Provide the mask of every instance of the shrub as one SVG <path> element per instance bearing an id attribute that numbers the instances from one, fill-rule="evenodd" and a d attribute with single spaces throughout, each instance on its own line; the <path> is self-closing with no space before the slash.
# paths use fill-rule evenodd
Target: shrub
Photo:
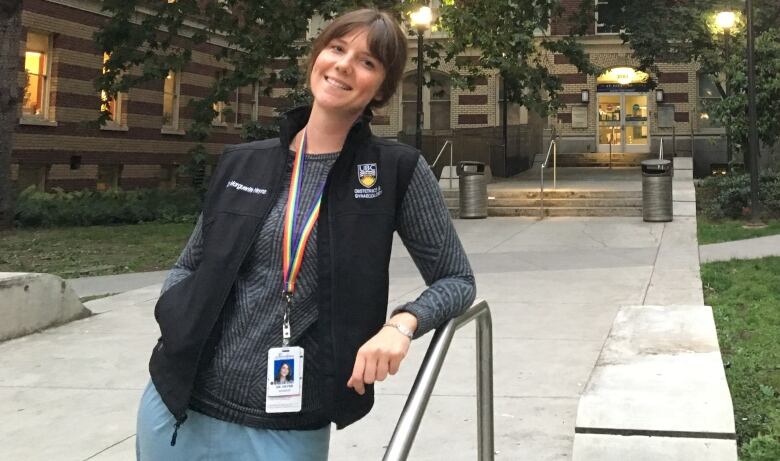
<path id="1" fill-rule="evenodd" d="M 746 174 L 731 174 L 733 175 L 720 176 L 707 178 L 700 182 L 697 189 L 697 203 L 704 215 L 711 219 L 720 219 L 727 218 L 736 219 L 749 215 L 751 206 L 750 191 L 750 177 Z M 773 218 L 780 217 L 780 173 L 769 171 L 762 174 L 759 179 L 759 200 L 762 205 L 762 218 Z"/>
<path id="2" fill-rule="evenodd" d="M 780 437 L 768 435 L 761 435 L 752 439 L 741 448 L 740 453 L 740 461 L 776 461 L 780 460 Z"/>
<path id="3" fill-rule="evenodd" d="M 130 191 L 115 189 L 104 191 L 85 190 L 74 192 L 67 192 L 57 189 L 52 192 L 42 192 L 30 187 L 21 192 L 17 198 L 15 218 L 17 227 L 26 227 L 82 226 L 156 221 L 161 222 L 186 222 L 195 220 L 201 209 L 201 203 L 197 193 L 191 189 L 180 189 L 168 191 L 153 189 Z"/>

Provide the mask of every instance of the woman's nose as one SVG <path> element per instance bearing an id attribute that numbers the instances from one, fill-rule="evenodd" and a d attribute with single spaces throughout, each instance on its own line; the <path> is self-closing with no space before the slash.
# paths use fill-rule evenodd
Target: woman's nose
<path id="1" fill-rule="evenodd" d="M 351 58 L 348 53 L 344 53 L 336 62 L 335 67 L 339 72 L 348 73 L 351 68 L 351 63 L 350 65 Z"/>

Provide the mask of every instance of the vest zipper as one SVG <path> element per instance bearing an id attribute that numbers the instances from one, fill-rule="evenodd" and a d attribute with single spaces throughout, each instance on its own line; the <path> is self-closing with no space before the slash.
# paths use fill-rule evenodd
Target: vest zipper
<path id="1" fill-rule="evenodd" d="M 176 421 L 174 425 L 174 431 L 171 440 L 170 444 L 171 446 L 175 446 L 177 438 L 179 428 L 187 419 L 187 417 L 186 410 L 183 415 L 181 417 L 177 418 L 176 417 Z"/>

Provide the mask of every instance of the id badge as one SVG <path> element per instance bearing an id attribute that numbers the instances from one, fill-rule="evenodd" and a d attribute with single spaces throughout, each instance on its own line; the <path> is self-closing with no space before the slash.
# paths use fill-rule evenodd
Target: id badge
<path id="1" fill-rule="evenodd" d="M 273 413 L 297 412 L 301 410 L 303 381 L 304 376 L 303 371 L 304 350 L 300 347 L 282 347 L 280 348 L 271 348 L 268 353 L 266 393 L 266 413 Z"/>

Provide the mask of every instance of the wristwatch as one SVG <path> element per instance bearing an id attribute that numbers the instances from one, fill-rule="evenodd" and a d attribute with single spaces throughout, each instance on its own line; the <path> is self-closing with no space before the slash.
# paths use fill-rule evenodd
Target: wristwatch
<path id="1" fill-rule="evenodd" d="M 400 323 L 388 323 L 390 322 L 383 324 L 383 327 L 392 327 L 396 329 L 402 334 L 409 338 L 410 340 L 413 339 L 414 333 L 406 326 Z"/>

